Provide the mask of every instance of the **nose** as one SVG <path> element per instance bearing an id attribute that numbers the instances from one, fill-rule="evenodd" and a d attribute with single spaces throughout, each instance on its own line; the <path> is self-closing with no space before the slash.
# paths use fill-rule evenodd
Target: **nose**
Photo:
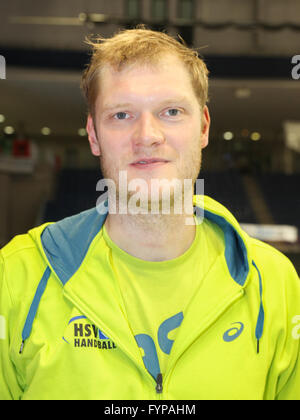
<path id="1" fill-rule="evenodd" d="M 135 145 L 138 146 L 138 145 L 151 146 L 154 144 L 159 144 L 165 141 L 165 137 L 160 123 L 154 115 L 150 113 L 143 113 L 139 118 L 136 123 L 133 135 L 133 140 Z"/>

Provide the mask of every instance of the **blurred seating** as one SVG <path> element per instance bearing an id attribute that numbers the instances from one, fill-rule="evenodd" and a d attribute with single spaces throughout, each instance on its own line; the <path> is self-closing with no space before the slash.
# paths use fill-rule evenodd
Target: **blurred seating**
<path id="1" fill-rule="evenodd" d="M 96 184 L 102 177 L 100 170 L 63 170 L 58 177 L 57 187 L 55 197 L 53 201 L 47 203 L 42 221 L 57 221 L 61 219 L 75 214 L 95 206 L 97 200 L 101 193 L 96 191 Z M 199 178 L 204 180 L 204 193 L 218 201 L 226 207 L 232 212 L 239 222 L 244 223 L 257 223 L 252 208 L 248 201 L 240 175 L 237 171 L 231 170 L 224 172 L 201 172 Z"/>
<path id="2" fill-rule="evenodd" d="M 43 222 L 55 222 L 64 218 L 71 216 L 95 206 L 100 193 L 96 191 L 96 187 L 97 183 L 102 177 L 100 170 L 82 170 L 68 169 L 61 171 L 58 177 L 56 191 L 54 200 L 50 201 L 46 204 L 43 216 Z"/>
<path id="3" fill-rule="evenodd" d="M 266 173 L 255 177 L 261 188 L 267 204 L 271 212 L 276 223 L 281 224 L 287 224 L 297 226 L 300 230 L 300 196 L 299 192 L 300 188 L 300 174 L 287 175 L 279 173 L 271 174 L 267 174 Z"/>
<path id="4" fill-rule="evenodd" d="M 102 177 L 100 170 L 63 170 L 59 176 L 56 190 L 55 199 L 47 204 L 44 215 L 44 221 L 56 221 L 93 207 L 101 193 L 96 191 L 96 184 Z M 299 174 L 292 175 L 276 174 L 263 174 L 255 177 L 256 181 L 260 187 L 267 205 L 274 219 L 275 223 L 282 224 L 288 224 L 300 227 L 300 198 L 299 194 L 300 178 Z M 230 210 L 240 223 L 257 223 L 255 214 L 247 197 L 241 175 L 235 170 L 220 172 L 201 172 L 199 178 L 204 180 L 204 193 L 218 201 Z"/>
<path id="5" fill-rule="evenodd" d="M 201 172 L 199 178 L 204 178 L 204 194 L 209 196 L 221 203 L 231 212 L 240 223 L 257 223 L 256 217 L 251 205 L 247 197 L 241 174 L 237 170 L 231 169 L 231 170 L 219 172 Z"/>

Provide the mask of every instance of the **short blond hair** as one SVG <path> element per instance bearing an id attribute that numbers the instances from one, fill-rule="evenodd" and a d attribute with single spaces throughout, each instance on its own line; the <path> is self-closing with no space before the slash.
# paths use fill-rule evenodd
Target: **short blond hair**
<path id="1" fill-rule="evenodd" d="M 165 54 L 175 54 L 186 67 L 191 77 L 192 85 L 202 110 L 208 100 L 208 69 L 196 50 L 188 47 L 180 36 L 178 36 L 181 42 L 165 33 L 151 30 L 142 25 L 138 25 L 135 29 L 121 30 L 110 38 L 105 39 L 99 36 L 93 39 L 89 38 L 85 41 L 92 47 L 92 56 L 89 64 L 83 73 L 81 83 L 81 87 L 88 105 L 89 111 L 94 119 L 95 113 L 95 103 L 100 90 L 98 80 L 98 76 L 105 65 L 110 65 L 115 71 L 121 71 L 124 66 L 134 64 L 156 64 Z"/>

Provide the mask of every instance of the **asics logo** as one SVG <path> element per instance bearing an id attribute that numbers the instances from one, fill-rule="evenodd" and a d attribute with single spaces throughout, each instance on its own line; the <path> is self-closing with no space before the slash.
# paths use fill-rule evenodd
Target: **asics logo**
<path id="1" fill-rule="evenodd" d="M 225 332 L 223 336 L 223 340 L 226 342 L 231 342 L 238 338 L 240 336 L 244 329 L 244 324 L 240 322 L 236 322 L 231 324 L 232 325 L 238 325 L 238 326 L 231 328 Z"/>

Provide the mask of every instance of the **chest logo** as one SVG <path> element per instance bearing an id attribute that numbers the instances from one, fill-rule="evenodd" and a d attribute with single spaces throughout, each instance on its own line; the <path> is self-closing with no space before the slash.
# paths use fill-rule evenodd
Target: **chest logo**
<path id="1" fill-rule="evenodd" d="M 108 337 L 98 328 L 94 325 L 89 323 L 85 316 L 78 316 L 70 319 L 68 326 L 70 329 L 67 337 L 62 337 L 65 342 L 74 346 L 72 347 L 79 348 L 86 347 L 102 349 L 115 349 L 116 347 L 115 343 Z"/>
<path id="2" fill-rule="evenodd" d="M 234 327 L 229 329 L 225 332 L 223 336 L 223 340 L 226 342 L 231 342 L 238 338 L 240 336 L 244 329 L 244 324 L 240 322 L 236 322 L 231 324 L 232 325 L 237 325 Z"/>
<path id="3" fill-rule="evenodd" d="M 150 335 L 146 334 L 137 334 L 135 338 L 139 347 L 143 349 L 144 351 L 143 361 L 146 368 L 150 373 L 155 380 L 160 372 L 161 372 L 159 363 L 157 350 L 154 341 Z M 168 334 L 180 326 L 183 320 L 183 313 L 181 312 L 165 320 L 160 326 L 158 330 L 157 336 L 160 349 L 166 354 L 170 354 L 173 344 L 173 340 L 169 339 Z"/>

